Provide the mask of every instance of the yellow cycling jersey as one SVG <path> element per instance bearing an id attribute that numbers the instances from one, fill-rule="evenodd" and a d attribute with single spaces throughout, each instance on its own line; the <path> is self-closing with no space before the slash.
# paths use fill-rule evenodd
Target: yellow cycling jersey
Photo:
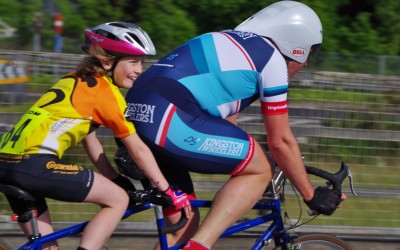
<path id="1" fill-rule="evenodd" d="M 113 129 L 115 137 L 120 138 L 126 137 L 134 133 L 135 129 L 132 123 L 126 120 L 124 114 L 127 105 L 118 87 L 113 84 L 111 79 L 107 76 L 98 77 L 90 76 L 82 79 L 71 73 L 62 78 L 39 99 L 21 118 L 14 126 L 14 127 L 3 135 L 0 141 L 0 153 L 15 154 L 19 155 L 43 153 L 50 154 L 55 154 L 61 158 L 65 150 L 83 140 L 91 130 L 92 126 L 96 127 L 100 125 Z"/>

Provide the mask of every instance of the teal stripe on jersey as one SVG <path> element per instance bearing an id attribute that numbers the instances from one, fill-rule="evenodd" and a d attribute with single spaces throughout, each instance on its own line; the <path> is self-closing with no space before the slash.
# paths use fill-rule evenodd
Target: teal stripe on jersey
<path id="1" fill-rule="evenodd" d="M 276 96 L 279 95 L 287 93 L 288 89 L 288 86 L 286 85 L 282 86 L 281 86 L 266 88 L 264 88 L 263 92 L 263 96 L 266 97 Z"/>
<path id="2" fill-rule="evenodd" d="M 202 74 L 207 73 L 210 71 L 204 54 L 204 50 L 203 45 L 200 38 L 198 38 L 190 41 L 189 45 L 192 58 L 198 72 L 198 74 Z"/>
<path id="3" fill-rule="evenodd" d="M 260 73 L 248 70 L 246 71 L 235 70 L 237 71 L 230 71 L 220 72 L 213 74 L 212 73 L 192 76 L 186 77 L 179 80 L 194 96 L 202 108 L 208 111 L 211 115 L 219 117 L 220 115 L 219 111 L 217 107 L 223 104 L 248 98 L 258 93 L 258 85 L 255 84 Z M 234 88 L 228 85 L 239 85 Z"/>
<path id="4" fill-rule="evenodd" d="M 220 115 L 218 109 L 215 107 L 222 103 L 220 100 L 225 93 L 221 92 L 220 85 L 216 81 L 215 75 L 211 73 L 207 73 L 209 74 L 196 75 L 183 78 L 179 80 L 183 85 L 189 89 L 189 90 L 194 96 L 199 103 L 202 108 L 208 111 L 211 115 L 219 117 Z"/>
<path id="5" fill-rule="evenodd" d="M 198 74 L 203 74 L 211 72 L 220 72 L 221 70 L 213 38 L 212 34 L 206 34 L 190 41 L 189 44 L 190 48 L 190 52 L 197 70 L 198 70 Z"/>
<path id="6" fill-rule="evenodd" d="M 210 72 L 221 72 L 221 69 L 214 41 L 213 36 L 212 34 L 208 34 L 201 36 L 203 47 L 205 54 L 208 66 L 210 68 Z"/>

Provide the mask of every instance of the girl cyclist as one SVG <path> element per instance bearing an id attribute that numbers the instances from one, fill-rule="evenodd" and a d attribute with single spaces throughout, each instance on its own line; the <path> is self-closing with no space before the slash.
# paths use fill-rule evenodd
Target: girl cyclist
<path id="1" fill-rule="evenodd" d="M 146 55 L 155 55 L 156 51 L 150 38 L 145 31 L 135 24 L 122 22 L 110 22 L 85 30 L 86 44 L 82 47 L 88 55 L 75 71 L 65 76 L 47 91 L 21 118 L 12 129 L 3 135 L 0 142 L 0 179 L 2 183 L 18 186 L 35 196 L 37 200 L 39 231 L 44 235 L 53 231 L 45 197 L 63 201 L 93 203 L 102 207 L 85 228 L 78 249 L 100 249 L 110 236 L 116 227 L 127 207 L 129 199 L 124 189 L 135 189 L 129 180 L 119 175 L 108 161 L 101 144 L 96 135 L 96 129 L 101 125 L 113 130 L 115 137 L 120 139 L 143 172 L 154 184 L 158 189 L 171 195 L 176 209 L 183 207 L 189 212 L 188 202 L 184 193 L 177 197 L 160 171 L 152 153 L 136 134 L 134 125 L 125 119 L 124 112 L 127 107 L 119 88 L 129 89 L 142 71 L 142 61 Z M 94 172 L 79 165 L 63 161 L 62 157 L 65 150 L 75 145 L 81 141 L 90 159 L 101 174 Z M 31 234 L 29 224 L 24 216 L 24 206 L 17 200 L 7 197 L 13 210 L 18 216 L 19 224 L 27 236 Z M 50 249 L 58 249 L 57 242 L 53 242 L 44 247 Z"/>

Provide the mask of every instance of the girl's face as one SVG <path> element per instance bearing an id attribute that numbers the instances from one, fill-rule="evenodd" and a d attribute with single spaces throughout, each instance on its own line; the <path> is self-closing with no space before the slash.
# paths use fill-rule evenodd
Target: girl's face
<path id="1" fill-rule="evenodd" d="M 113 76 L 114 82 L 118 87 L 126 89 L 130 89 L 133 85 L 133 83 L 140 74 L 142 73 L 143 67 L 142 63 L 144 58 L 143 56 L 128 56 L 119 60 L 113 72 Z M 111 69 L 112 63 L 107 64 L 103 64 L 103 67 L 107 70 Z"/>

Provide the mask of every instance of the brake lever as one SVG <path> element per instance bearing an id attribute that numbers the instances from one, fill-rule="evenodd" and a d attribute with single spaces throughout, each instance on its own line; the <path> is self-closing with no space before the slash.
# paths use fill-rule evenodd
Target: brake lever
<path id="1" fill-rule="evenodd" d="M 349 180 L 350 189 L 354 196 L 358 196 L 356 192 L 355 191 L 353 183 L 353 177 L 349 169 L 348 171 L 348 175 L 346 176 L 350 179 Z"/>
<path id="2" fill-rule="evenodd" d="M 350 183 L 350 188 L 352 193 L 356 196 L 357 196 L 356 191 L 355 193 L 353 182 L 353 178 L 351 173 L 346 163 L 342 162 L 341 167 L 339 171 L 333 174 L 328 172 L 324 170 L 309 166 L 304 166 L 306 167 L 307 173 L 317 176 L 324 179 L 328 181 L 327 183 L 329 186 L 332 185 L 332 188 L 340 192 L 341 192 L 341 185 L 346 177 L 349 177 Z"/>
<path id="3" fill-rule="evenodd" d="M 345 179 L 347 176 L 349 179 L 349 183 L 350 189 L 352 193 L 354 196 L 358 196 L 356 192 L 355 192 L 353 180 L 353 177 L 350 170 L 347 167 L 346 175 Z M 333 185 L 332 184 L 328 179 L 326 182 L 326 187 L 329 188 Z M 346 163 L 341 163 L 344 164 Z"/>
<path id="4" fill-rule="evenodd" d="M 352 192 L 354 196 L 358 196 L 355 191 L 354 188 L 353 181 L 353 177 L 346 163 L 342 162 L 341 167 L 339 171 L 333 174 L 320 169 L 314 167 L 306 166 L 307 173 L 320 177 L 327 180 L 326 184 L 329 188 L 331 185 L 333 189 L 339 191 L 340 193 L 342 189 L 341 185 L 345 178 L 348 177 L 349 179 L 349 183 L 351 191 Z M 308 212 L 310 216 L 314 215 L 318 215 L 319 213 L 315 211 L 310 209 Z"/>

